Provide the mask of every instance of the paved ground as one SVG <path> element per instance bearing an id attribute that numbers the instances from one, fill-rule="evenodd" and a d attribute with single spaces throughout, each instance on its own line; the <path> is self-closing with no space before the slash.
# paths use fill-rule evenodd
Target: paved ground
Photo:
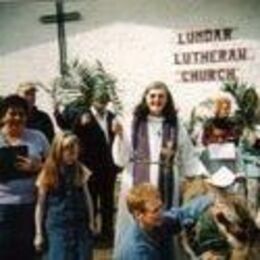
<path id="1" fill-rule="evenodd" d="M 98 249 L 94 251 L 94 260 L 112 260 L 112 249 Z"/>

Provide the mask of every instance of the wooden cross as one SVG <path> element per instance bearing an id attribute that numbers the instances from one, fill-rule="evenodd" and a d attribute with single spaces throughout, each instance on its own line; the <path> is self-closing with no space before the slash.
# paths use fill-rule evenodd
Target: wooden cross
<path id="1" fill-rule="evenodd" d="M 64 0 L 55 0 L 56 6 L 56 14 L 50 15 L 45 15 L 41 17 L 40 16 L 40 21 L 45 24 L 51 23 L 55 23 L 57 24 L 58 44 L 59 51 L 59 55 L 60 73 L 62 76 L 66 74 L 67 64 L 67 52 L 66 41 L 65 26 L 65 22 L 73 21 L 77 21 L 80 20 L 81 16 L 79 12 L 74 12 L 64 13 Z"/>

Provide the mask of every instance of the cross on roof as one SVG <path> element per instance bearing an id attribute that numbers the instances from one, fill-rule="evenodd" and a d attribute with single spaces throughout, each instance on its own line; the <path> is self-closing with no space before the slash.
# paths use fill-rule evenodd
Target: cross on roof
<path id="1" fill-rule="evenodd" d="M 59 55 L 60 73 L 62 76 L 66 74 L 67 62 L 67 52 L 66 39 L 65 26 L 65 22 L 73 21 L 77 21 L 80 20 L 81 16 L 79 12 L 73 12 L 65 13 L 64 10 L 64 0 L 55 0 L 56 8 L 56 14 L 46 15 L 40 17 L 40 21 L 43 23 L 55 23 L 57 24 L 58 44 L 59 51 Z"/>

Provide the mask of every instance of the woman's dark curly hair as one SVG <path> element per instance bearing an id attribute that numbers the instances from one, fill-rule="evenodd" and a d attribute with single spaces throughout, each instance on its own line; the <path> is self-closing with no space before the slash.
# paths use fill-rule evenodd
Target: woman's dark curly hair
<path id="1" fill-rule="evenodd" d="M 165 91 L 166 93 L 167 99 L 166 104 L 162 111 L 162 116 L 164 116 L 166 121 L 173 125 L 176 125 L 177 117 L 177 111 L 176 111 L 172 96 L 166 84 L 162 82 L 158 81 L 154 81 L 156 82 L 153 82 L 149 85 L 148 86 L 144 92 L 141 102 L 137 105 L 134 111 L 134 116 L 135 120 L 139 121 L 140 120 L 146 120 L 147 116 L 149 113 L 149 109 L 145 100 L 147 95 L 151 90 L 156 89 L 161 89 Z"/>
<path id="2" fill-rule="evenodd" d="M 0 110 L 0 119 L 2 119 L 5 115 L 8 109 L 11 108 L 16 108 L 23 109 L 26 115 L 27 116 L 28 116 L 29 110 L 27 102 L 24 98 L 21 97 L 16 94 L 13 94 L 6 97 L 1 101 Z"/>

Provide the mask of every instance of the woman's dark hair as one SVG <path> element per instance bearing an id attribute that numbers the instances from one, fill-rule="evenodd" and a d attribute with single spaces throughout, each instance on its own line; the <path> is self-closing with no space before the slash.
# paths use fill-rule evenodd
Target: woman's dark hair
<path id="1" fill-rule="evenodd" d="M 4 98 L 1 103 L 0 110 L 0 118 L 3 118 L 9 108 L 18 108 L 23 109 L 26 115 L 28 116 L 29 109 L 28 106 L 27 101 L 23 98 L 15 94 L 13 94 Z"/>
<path id="2" fill-rule="evenodd" d="M 154 81 L 156 82 L 153 82 L 149 85 L 148 86 L 144 92 L 141 102 L 137 105 L 134 111 L 134 116 L 135 120 L 139 121 L 140 120 L 146 120 L 147 116 L 149 113 L 149 109 L 146 103 L 146 97 L 149 92 L 154 89 L 163 89 L 166 93 L 167 99 L 166 104 L 162 111 L 162 116 L 164 116 L 166 121 L 173 125 L 176 125 L 177 112 L 175 108 L 172 96 L 166 84 L 162 82 L 158 81 Z"/>

